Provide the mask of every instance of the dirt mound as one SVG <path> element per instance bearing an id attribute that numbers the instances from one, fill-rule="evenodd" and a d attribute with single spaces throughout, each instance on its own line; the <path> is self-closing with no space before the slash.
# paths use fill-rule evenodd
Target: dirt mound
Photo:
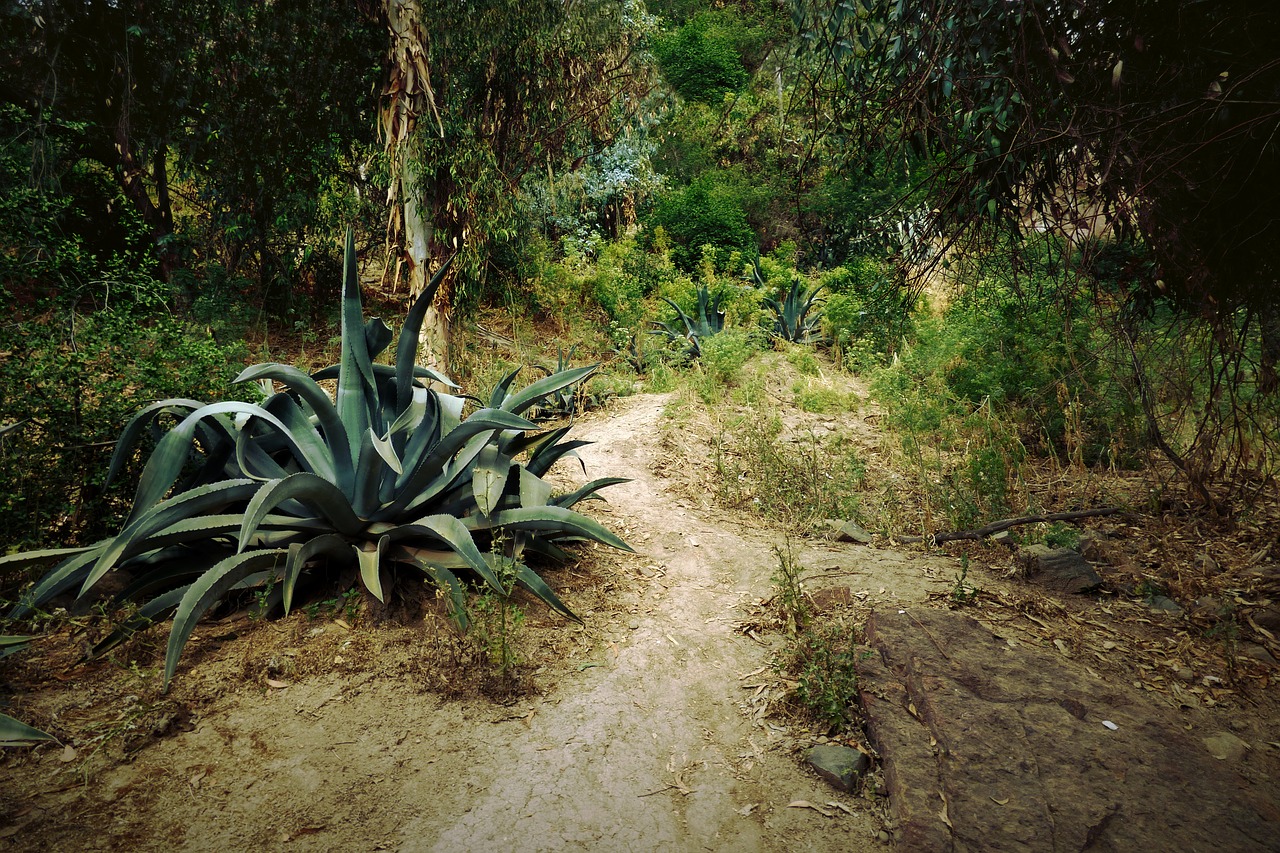
<path id="1" fill-rule="evenodd" d="M 906 848 L 939 851 L 1018 850 L 1117 850 L 1160 849 L 1233 851 L 1280 850 L 1280 793 L 1272 782 L 1278 768 L 1273 756 L 1254 749 L 1236 734 L 1170 708 L 1155 706 L 1138 692 L 1098 678 L 1067 659 L 996 635 L 962 613 L 916 609 L 874 613 L 866 638 L 873 652 L 859 664 L 868 731 L 879 752 Z"/>

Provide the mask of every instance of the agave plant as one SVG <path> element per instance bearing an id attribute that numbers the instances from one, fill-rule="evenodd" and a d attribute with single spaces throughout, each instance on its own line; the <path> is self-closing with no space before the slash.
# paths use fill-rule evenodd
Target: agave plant
<path id="1" fill-rule="evenodd" d="M 773 333 L 787 341 L 804 344 L 813 343 L 819 339 L 818 331 L 820 316 L 814 309 L 820 304 L 816 301 L 824 286 L 820 285 L 812 290 L 804 289 L 802 278 L 794 277 L 785 299 L 781 301 L 772 297 L 765 297 L 763 302 L 773 313 L 775 319 Z"/>
<path id="2" fill-rule="evenodd" d="M 655 327 L 650 333 L 664 336 L 670 342 L 683 341 L 686 347 L 686 354 L 692 358 L 699 358 L 701 354 L 701 340 L 722 332 L 725 324 L 725 312 L 721 307 L 721 296 L 717 295 L 713 298 L 707 285 L 703 284 L 697 287 L 697 302 L 696 317 L 691 317 L 674 301 L 666 297 L 661 297 L 676 310 L 682 330 L 675 322 L 669 323 L 653 321 Z"/>
<path id="3" fill-rule="evenodd" d="M 558 391 L 584 381 L 597 366 L 558 372 L 513 393 L 514 371 L 494 389 L 489 405 L 464 417 L 465 398 L 436 390 L 431 383 L 456 388 L 445 376 L 414 364 L 422 322 L 444 269 L 408 311 L 391 366 L 374 362 L 394 338 L 382 320 L 363 321 L 352 236 L 348 233 L 342 298 L 341 363 L 311 375 L 284 364 L 259 364 L 243 370 L 237 381 L 271 382 L 283 387 L 258 404 L 170 399 L 145 407 L 126 425 L 112 458 L 109 477 L 118 475 L 146 431 L 157 431 L 165 415 L 178 423 L 160 436 L 141 474 L 131 513 L 119 534 L 88 547 L 23 553 L 0 560 L 3 568 L 62 558 L 23 598 L 10 616 L 21 617 L 69 589 L 86 597 L 110 571 L 126 572 L 128 580 L 114 603 L 138 605 L 136 613 L 94 649 L 99 655 L 140 627 L 174 612 L 165 665 L 165 685 L 172 679 L 185 644 L 200 617 L 234 588 L 264 584 L 289 613 L 300 580 L 323 562 L 354 563 L 364 588 L 381 601 L 384 571 L 399 568 L 420 573 L 447 593 L 455 619 L 466 628 L 466 579 L 473 579 L 507 596 L 504 575 L 569 619 L 577 618 L 525 560 L 527 552 L 565 559 L 561 541 L 588 539 L 630 551 L 620 538 L 571 507 L 621 479 L 604 477 L 558 497 L 543 477 L 555 462 L 585 442 L 564 440 L 568 427 L 541 433 L 521 413 Z M 318 382 L 336 378 L 336 395 L 331 398 Z"/>
<path id="4" fill-rule="evenodd" d="M 575 383 L 559 389 L 546 396 L 543 401 L 533 408 L 531 415 L 536 419 L 549 419 L 572 416 L 576 413 L 585 401 L 582 383 Z M 572 368 L 572 361 L 577 349 L 576 343 L 566 352 L 561 348 L 557 348 L 557 368 L 554 370 L 538 365 L 538 369 L 549 376 L 565 373 Z"/>
<path id="5" fill-rule="evenodd" d="M 0 747 L 25 746 L 44 741 L 55 740 L 52 735 L 30 726 L 8 715 L 0 713 Z M 33 638 L 26 636 L 15 636 L 5 635 L 0 637 L 0 659 L 17 652 L 26 647 Z"/>

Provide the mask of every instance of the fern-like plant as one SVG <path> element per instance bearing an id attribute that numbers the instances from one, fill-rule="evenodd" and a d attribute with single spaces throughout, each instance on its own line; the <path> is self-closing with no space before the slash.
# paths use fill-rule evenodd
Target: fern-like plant
<path id="1" fill-rule="evenodd" d="M 266 381 L 282 387 L 260 404 L 170 399 L 147 406 L 126 425 L 114 452 L 109 477 L 118 474 L 147 430 L 161 434 L 141 476 L 130 515 L 120 533 L 88 547 L 30 552 L 0 559 L 0 568 L 62 559 L 26 594 L 10 615 L 19 618 L 69 589 L 87 597 L 109 572 L 124 572 L 127 579 L 114 604 L 138 604 L 135 614 L 93 650 L 100 654 L 142 626 L 174 613 L 165 662 L 166 687 L 198 619 L 233 588 L 263 585 L 289 610 L 300 580 L 323 561 L 354 564 L 368 593 L 383 599 L 383 569 L 407 569 L 424 575 L 448 594 L 454 617 L 466 628 L 465 579 L 472 578 L 505 596 L 511 591 L 494 569 L 497 560 L 512 561 L 514 582 L 569 619 L 577 618 L 524 559 L 530 553 L 566 558 L 561 541 L 589 539 L 630 551 L 620 538 L 571 507 L 621 479 L 604 477 L 558 497 L 543 477 L 556 461 L 585 442 L 564 440 L 568 427 L 541 433 L 521 414 L 552 394 L 586 380 L 596 366 L 558 372 L 513 393 L 514 372 L 493 391 L 489 405 L 464 417 L 465 398 L 434 390 L 431 382 L 454 388 L 446 377 L 414 364 L 423 320 L 443 270 L 408 311 L 391 366 L 374 362 L 394 338 L 381 319 L 364 322 L 352 236 L 348 233 L 342 298 L 341 363 L 311 375 L 284 364 L 259 364 L 243 370 L 237 381 Z M 336 395 L 331 398 L 318 382 L 336 378 Z M 165 417 L 178 420 L 166 433 L 159 429 Z"/>
<path id="2" fill-rule="evenodd" d="M 816 343 L 820 337 L 819 332 L 820 314 L 815 310 L 820 304 L 817 300 L 823 288 L 822 284 L 812 290 L 805 289 L 802 278 L 794 277 L 786 295 L 782 301 L 772 297 L 765 297 L 762 303 L 774 313 L 773 335 L 790 342 L 803 344 Z"/>
<path id="3" fill-rule="evenodd" d="M 691 317 L 674 301 L 666 297 L 661 297 L 677 311 L 677 319 L 669 323 L 657 321 L 652 321 L 655 327 L 650 333 L 665 337 L 669 342 L 683 342 L 687 357 L 696 359 L 701 357 L 701 341 L 722 331 L 724 327 L 726 313 L 721 307 L 721 295 L 712 296 L 706 283 L 698 286 L 696 294 L 697 300 L 696 317 Z"/>

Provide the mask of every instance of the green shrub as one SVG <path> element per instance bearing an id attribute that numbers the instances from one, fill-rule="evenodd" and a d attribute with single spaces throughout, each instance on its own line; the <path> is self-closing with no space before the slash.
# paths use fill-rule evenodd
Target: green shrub
<path id="1" fill-rule="evenodd" d="M 700 361 L 705 381 L 699 392 L 704 401 L 710 404 L 717 402 L 723 395 L 724 390 L 739 385 L 743 367 L 759 349 L 759 343 L 748 331 L 738 328 L 730 328 L 703 341 Z"/>
<path id="2" fill-rule="evenodd" d="M 882 264 L 868 258 L 853 258 L 845 264 L 822 275 L 820 283 L 830 291 L 823 310 L 825 332 L 837 361 L 846 369 L 855 372 L 870 370 L 883 364 L 886 358 L 896 350 L 899 339 L 910 330 L 911 305 L 909 294 L 893 282 Z"/>
<path id="3" fill-rule="evenodd" d="M 671 242 L 671 256 L 677 267 L 692 272 L 703 257 L 704 247 L 709 245 L 726 253 L 734 251 L 754 252 L 756 237 L 747 215 L 743 190 L 736 182 L 716 173 L 705 173 L 686 187 L 670 190 L 660 199 L 650 219 L 651 225 L 663 228 Z"/>
<path id="4" fill-rule="evenodd" d="M 795 697 L 814 717 L 836 730 L 850 721 L 850 709 L 857 701 L 857 663 L 859 654 L 856 633 L 851 627 L 836 622 L 813 627 L 798 633 L 789 651 L 788 670 L 796 680 Z"/>
<path id="5" fill-rule="evenodd" d="M 0 423 L 24 422 L 22 427 L 0 440 L 0 535 L 9 546 L 34 546 L 50 541 L 81 543 L 96 540 L 123 519 L 125 495 L 104 483 L 111 444 L 131 412 L 147 401 L 175 397 L 228 396 L 233 378 L 245 362 L 246 350 L 241 342 L 220 346 L 208 333 L 168 317 L 144 323 L 131 311 L 100 311 L 86 316 L 50 309 L 32 319 L 0 327 Z M 239 388 L 242 398 L 256 398 L 257 386 Z"/>
<path id="6" fill-rule="evenodd" d="M 707 10 L 695 16 L 678 29 L 654 38 L 653 52 L 665 79 L 674 90 L 686 99 L 711 104 L 719 103 L 727 93 L 740 90 L 749 81 L 749 73 L 744 62 L 743 49 L 750 49 L 751 34 L 734 13 L 728 10 Z"/>
<path id="7" fill-rule="evenodd" d="M 817 376 L 820 372 L 818 360 L 814 352 L 808 348 L 796 347 L 788 350 L 786 354 L 787 361 L 803 376 Z"/>
<path id="8" fill-rule="evenodd" d="M 855 393 L 846 393 L 810 382 L 801 382 L 792 387 L 797 405 L 802 411 L 819 414 L 837 414 L 856 411 L 861 403 Z"/>
<path id="9" fill-rule="evenodd" d="M 669 277 L 673 271 L 669 260 L 640 250 L 633 237 L 605 244 L 596 261 L 593 288 L 594 298 L 612 321 L 624 327 L 633 328 L 641 325 L 644 318 L 644 298 L 650 294 L 665 277 Z"/>

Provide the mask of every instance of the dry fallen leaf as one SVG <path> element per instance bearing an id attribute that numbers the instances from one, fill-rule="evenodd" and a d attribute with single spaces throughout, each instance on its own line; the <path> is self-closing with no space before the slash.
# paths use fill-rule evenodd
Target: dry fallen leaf
<path id="1" fill-rule="evenodd" d="M 345 630 L 350 631 L 351 629 L 351 625 L 343 619 L 339 618 L 334 620 L 334 624 Z"/>
<path id="2" fill-rule="evenodd" d="M 68 744 L 64 748 L 59 757 L 59 761 L 63 763 L 69 763 L 75 761 L 77 758 L 77 752 L 74 747 Z"/>
<path id="3" fill-rule="evenodd" d="M 266 680 L 269 687 L 277 689 L 282 689 L 288 687 L 290 683 L 270 678 Z"/>
<path id="4" fill-rule="evenodd" d="M 1002 806 L 1007 805 L 1010 800 L 1008 797 L 1001 799 L 991 796 L 990 799 L 997 804 Z"/>
<path id="5" fill-rule="evenodd" d="M 836 801 L 827 801 L 826 805 L 836 808 L 850 815 L 854 813 L 852 809 L 845 805 Z"/>
<path id="6" fill-rule="evenodd" d="M 834 813 L 808 801 L 802 800 L 797 800 L 789 803 L 787 808 L 805 808 L 813 810 L 827 817 L 833 817 Z"/>

